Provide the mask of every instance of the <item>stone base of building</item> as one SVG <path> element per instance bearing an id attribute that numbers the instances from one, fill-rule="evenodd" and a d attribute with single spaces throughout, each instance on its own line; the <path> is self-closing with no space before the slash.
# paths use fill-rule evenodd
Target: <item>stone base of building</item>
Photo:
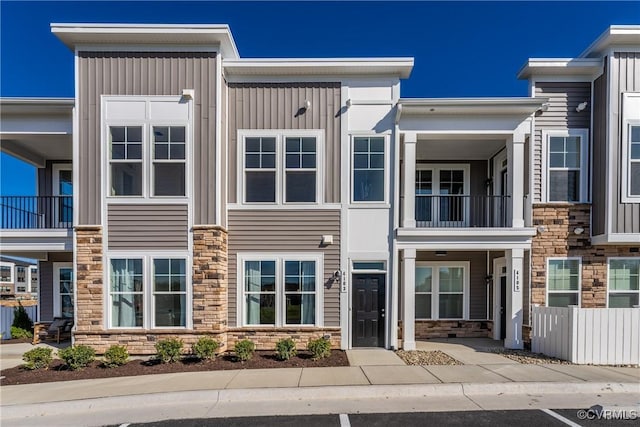
<path id="1" fill-rule="evenodd" d="M 419 320 L 415 322 L 415 340 L 435 338 L 493 338 L 493 323 L 491 320 L 485 321 L 466 321 L 444 320 Z M 403 322 L 400 321 L 398 327 L 398 338 L 403 339 Z"/>
<path id="2" fill-rule="evenodd" d="M 155 344 L 159 341 L 170 338 L 179 338 L 184 342 L 183 354 L 190 354 L 192 345 L 200 338 L 206 336 L 212 338 L 220 343 L 219 351 L 226 351 L 226 334 L 222 333 L 203 334 L 202 332 L 179 332 L 179 333 L 167 331 L 125 331 L 116 333 L 108 333 L 104 332 L 100 333 L 74 333 L 74 345 L 86 345 L 91 347 L 95 350 L 97 354 L 102 354 L 112 345 L 121 345 L 126 347 L 130 355 L 151 355 L 156 354 Z"/>
<path id="3" fill-rule="evenodd" d="M 236 342 L 246 339 L 253 341 L 256 345 L 256 349 L 261 350 L 274 350 L 278 340 L 285 338 L 291 338 L 296 342 L 296 346 L 298 350 L 306 349 L 307 343 L 312 339 L 326 337 L 330 340 L 332 349 L 340 349 L 341 333 L 341 328 L 264 328 L 248 330 L 244 328 L 230 328 L 227 332 L 227 347 L 232 350 Z"/>

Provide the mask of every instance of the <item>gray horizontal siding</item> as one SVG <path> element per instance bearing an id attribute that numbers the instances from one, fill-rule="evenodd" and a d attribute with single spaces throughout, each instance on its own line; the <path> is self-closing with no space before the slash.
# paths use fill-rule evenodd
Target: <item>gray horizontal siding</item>
<path id="1" fill-rule="evenodd" d="M 324 253 L 324 326 L 340 326 L 339 286 L 331 280 L 333 273 L 340 268 L 340 210 L 275 210 L 271 211 L 253 210 L 238 210 L 229 212 L 228 219 L 229 230 L 228 251 L 229 281 L 228 300 L 229 326 L 236 326 L 237 294 L 238 281 L 237 274 L 237 253 L 242 252 L 253 252 Z M 320 246 L 321 235 L 334 235 L 334 243 L 325 247 Z"/>
<path id="2" fill-rule="evenodd" d="M 340 202 L 340 167 L 330 167 L 330 165 L 340 165 L 340 153 L 341 133 L 340 126 L 341 90 L 340 83 L 314 83 L 269 83 L 243 84 L 233 83 L 229 84 L 229 109 L 228 114 L 229 134 L 229 202 L 235 204 L 237 192 L 237 131 L 243 129 L 275 129 L 279 130 L 294 129 L 319 129 L 325 131 L 325 202 L 330 203 Z M 304 114 L 298 114 L 298 110 L 303 106 L 305 100 L 311 101 L 311 106 Z"/>
<path id="3" fill-rule="evenodd" d="M 199 224 L 215 224 L 215 192 L 209 188 L 216 188 L 215 175 L 215 86 L 216 67 L 215 52 L 80 52 L 78 73 L 79 83 L 79 157 L 78 166 L 80 179 L 75 185 L 81 203 L 78 209 L 79 225 L 101 224 L 101 160 L 100 155 L 101 95 L 179 95 L 184 88 L 195 89 L 193 142 L 194 210 L 194 221 Z"/>
<path id="4" fill-rule="evenodd" d="M 611 229 L 613 233 L 640 233 L 640 203 L 621 203 L 621 196 L 622 180 L 621 146 L 628 142 L 623 140 L 623 130 L 621 126 L 621 120 L 624 113 L 621 108 L 622 99 L 621 94 L 625 92 L 640 92 L 640 52 L 631 53 L 615 52 L 611 62 L 610 76 L 611 88 L 611 109 L 609 123 L 612 140 L 610 144 L 610 155 L 615 161 L 616 168 L 613 172 L 612 188 L 613 196 L 611 222 Z"/>
<path id="5" fill-rule="evenodd" d="M 577 105 L 585 101 L 590 101 L 591 95 L 591 84 L 587 82 L 536 82 L 535 97 L 549 97 L 549 108 L 535 117 L 534 151 L 533 156 L 534 201 L 539 202 L 543 198 L 541 185 L 543 173 L 542 168 L 542 130 L 548 130 L 576 129 L 581 128 L 590 129 L 590 115 L 591 102 L 589 102 L 587 109 L 581 112 L 576 112 Z"/>
<path id="6" fill-rule="evenodd" d="M 188 216 L 187 205 L 180 205 L 166 204 L 162 205 L 142 204 L 109 204 L 107 212 L 108 223 L 107 234 L 107 245 L 110 250 L 139 250 L 170 249 L 183 250 L 188 248 Z"/>
<path id="7" fill-rule="evenodd" d="M 607 184 L 607 79 L 606 59 L 605 62 L 605 69 L 603 74 L 594 81 L 593 98 L 593 165 L 592 184 L 593 188 L 592 197 L 592 235 L 596 236 L 606 233 L 606 213 L 609 190 Z"/>

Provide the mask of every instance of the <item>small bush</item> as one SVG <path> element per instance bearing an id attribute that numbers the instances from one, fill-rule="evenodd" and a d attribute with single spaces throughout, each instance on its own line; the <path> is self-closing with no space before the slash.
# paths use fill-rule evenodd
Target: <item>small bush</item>
<path id="1" fill-rule="evenodd" d="M 329 357 L 331 353 L 331 346 L 330 341 L 322 337 L 314 340 L 313 339 L 308 342 L 307 348 L 312 354 L 312 359 L 316 360 L 324 358 Z"/>
<path id="2" fill-rule="evenodd" d="M 293 339 L 289 338 L 283 338 L 276 343 L 276 347 L 277 357 L 280 360 L 288 360 L 292 357 L 296 356 L 297 352 L 296 345 Z"/>
<path id="3" fill-rule="evenodd" d="M 234 351 L 238 360 L 242 362 L 250 360 L 252 358 L 255 351 L 255 344 L 250 340 L 246 339 L 237 342 L 234 347 Z"/>
<path id="4" fill-rule="evenodd" d="M 207 360 L 215 358 L 216 352 L 219 347 L 219 343 L 213 339 L 209 337 L 200 337 L 197 342 L 193 344 L 192 349 L 193 355 L 202 360 Z"/>
<path id="5" fill-rule="evenodd" d="M 10 329 L 11 331 L 11 338 L 16 339 L 32 338 L 33 336 L 32 332 L 19 327 L 13 326 L 12 325 Z"/>
<path id="6" fill-rule="evenodd" d="M 23 361 L 25 361 L 24 367 L 30 370 L 41 369 L 46 369 L 52 361 L 52 349 L 44 347 L 37 347 L 24 353 L 22 357 Z"/>
<path id="7" fill-rule="evenodd" d="M 158 359 L 163 363 L 173 363 L 179 361 L 181 357 L 181 353 L 183 348 L 183 340 L 176 338 L 168 338 L 163 340 L 158 341 L 155 345 L 156 353 L 157 351 L 156 358 Z"/>
<path id="8" fill-rule="evenodd" d="M 129 354 L 126 347 L 117 345 L 111 345 L 107 350 L 104 355 L 104 366 L 111 368 L 121 366 L 127 363 L 129 356 Z"/>
<path id="9" fill-rule="evenodd" d="M 12 326 L 25 330 L 30 331 L 33 329 L 33 323 L 25 309 L 19 301 L 19 306 L 14 308 L 14 318 Z"/>
<path id="10" fill-rule="evenodd" d="M 95 360 L 96 353 L 94 349 L 85 345 L 78 345 L 65 348 L 58 351 L 58 355 L 71 370 L 77 370 L 85 367 Z"/>

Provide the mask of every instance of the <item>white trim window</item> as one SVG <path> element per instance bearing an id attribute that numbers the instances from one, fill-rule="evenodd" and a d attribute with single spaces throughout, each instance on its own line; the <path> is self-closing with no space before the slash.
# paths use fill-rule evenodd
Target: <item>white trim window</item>
<path id="1" fill-rule="evenodd" d="M 190 277 L 187 273 L 189 266 L 189 262 L 186 256 L 158 254 L 143 255 L 127 254 L 112 254 L 108 261 L 109 265 L 109 276 L 108 315 L 110 328 L 190 328 Z"/>
<path id="2" fill-rule="evenodd" d="M 543 168 L 545 172 L 544 176 L 545 196 L 547 202 L 587 202 L 588 172 L 587 162 L 588 158 L 588 129 L 568 129 L 564 131 L 543 131 L 544 149 L 544 163 Z"/>
<path id="3" fill-rule="evenodd" d="M 16 292 L 23 293 L 27 292 L 27 268 L 24 266 L 16 266 Z"/>
<path id="4" fill-rule="evenodd" d="M 5 283 L 13 283 L 14 281 L 14 267 L 13 269 L 14 264 L 12 263 L 0 262 L 0 282 Z"/>
<path id="5" fill-rule="evenodd" d="M 244 326 L 322 326 L 322 274 L 323 264 L 321 255 L 310 255 L 306 256 L 282 254 L 238 254 L 238 296 L 239 302 L 238 323 Z"/>
<path id="6" fill-rule="evenodd" d="M 469 310 L 468 306 L 470 277 L 469 279 L 470 266 L 469 262 L 438 263 L 430 262 L 418 262 L 416 266 L 415 281 L 415 318 L 419 320 L 429 319 L 433 320 L 442 319 L 460 320 L 469 318 Z"/>
<path id="7" fill-rule="evenodd" d="M 143 196 L 143 126 L 109 126 L 110 196 Z"/>
<path id="8" fill-rule="evenodd" d="M 352 202 L 384 202 L 386 190 L 385 165 L 386 161 L 385 156 L 385 136 L 353 136 L 352 163 Z"/>
<path id="9" fill-rule="evenodd" d="M 621 187 L 622 202 L 627 203 L 640 203 L 640 93 L 622 93 L 622 166 L 621 164 L 622 174 L 620 179 Z"/>
<path id="10" fill-rule="evenodd" d="M 152 194 L 155 196 L 186 196 L 186 126 L 153 126 L 153 186 Z"/>
<path id="11" fill-rule="evenodd" d="M 608 294 L 607 307 L 612 308 L 631 308 L 640 304 L 640 258 L 609 258 L 608 263 Z"/>
<path id="12" fill-rule="evenodd" d="M 580 306 L 581 274 L 581 258 L 547 258 L 547 307 L 566 307 L 572 305 Z"/>
<path id="13" fill-rule="evenodd" d="M 322 203 L 323 172 L 322 165 L 323 131 L 317 130 L 239 130 L 238 135 L 238 200 L 245 204 L 275 205 L 312 204 Z"/>
<path id="14" fill-rule="evenodd" d="M 71 263 L 54 263 L 53 268 L 53 283 L 54 287 L 53 296 L 53 313 L 54 317 L 74 318 L 74 286 L 73 267 Z"/>
<path id="15" fill-rule="evenodd" d="M 418 164 L 416 168 L 415 187 L 416 200 L 415 205 L 415 215 L 417 223 L 421 226 L 458 226 L 469 223 L 470 208 L 469 204 L 470 182 L 470 164 Z"/>
<path id="16" fill-rule="evenodd" d="M 34 293 L 38 292 L 38 282 L 39 284 L 38 267 L 36 266 L 30 266 L 30 292 Z"/>

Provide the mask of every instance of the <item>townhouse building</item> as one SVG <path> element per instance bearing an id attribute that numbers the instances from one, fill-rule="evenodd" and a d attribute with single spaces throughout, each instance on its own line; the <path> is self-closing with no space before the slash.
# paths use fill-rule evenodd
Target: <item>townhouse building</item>
<path id="1" fill-rule="evenodd" d="M 9 299 L 18 298 L 30 298 L 37 295 L 38 283 L 38 274 L 36 265 L 28 261 L 9 257 L 0 257 L 0 297 Z"/>
<path id="2" fill-rule="evenodd" d="M 416 340 L 438 337 L 492 337 L 510 348 L 522 348 L 530 333 L 530 306 L 630 307 L 638 304 L 640 252 L 640 27 L 612 26 L 579 57 L 571 59 L 530 59 L 517 76 L 530 82 L 530 96 L 517 98 L 409 99 L 400 97 L 400 82 L 412 72 L 413 58 L 247 59 L 240 57 L 228 25 L 51 24 L 52 33 L 74 52 L 75 98 L 61 99 L 2 99 L 2 150 L 38 167 L 38 196 L 2 197 L 2 252 L 38 259 L 40 318 L 45 321 L 62 315 L 75 317 L 73 341 L 103 351 L 111 344 L 127 344 L 131 353 L 150 354 L 158 339 L 177 336 L 189 343 L 211 334 L 226 348 L 247 337 L 269 350 L 279 338 L 292 337 L 302 347 L 311 338 L 326 336 L 335 348 L 372 347 L 415 349 Z"/>

